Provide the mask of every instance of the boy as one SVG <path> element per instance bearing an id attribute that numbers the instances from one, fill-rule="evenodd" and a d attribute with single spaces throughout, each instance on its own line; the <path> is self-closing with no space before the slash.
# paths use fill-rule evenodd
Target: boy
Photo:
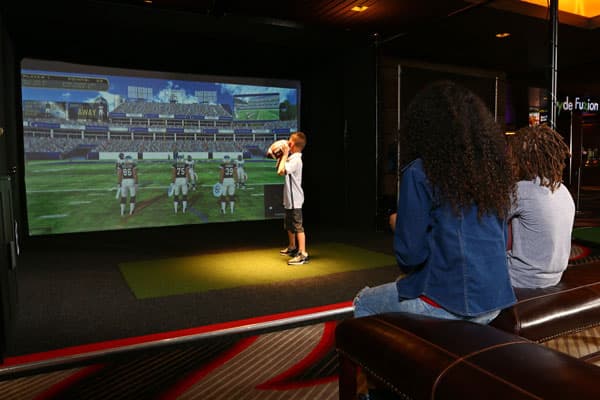
<path id="1" fill-rule="evenodd" d="M 507 138 L 514 165 L 514 172 L 518 181 L 516 197 L 509 216 L 511 226 L 512 240 L 507 253 L 511 280 L 514 287 L 527 288 L 541 288 L 556 285 L 560 280 L 568 264 L 571 245 L 571 236 L 575 212 L 574 202 L 568 190 L 561 182 L 566 159 L 569 155 L 569 149 L 559 134 L 545 124 L 521 129 L 514 135 Z"/>
<path id="2" fill-rule="evenodd" d="M 308 254 L 306 251 L 306 242 L 302 219 L 302 207 L 304 200 L 304 194 L 301 186 L 302 176 L 302 151 L 306 144 L 306 138 L 304 133 L 300 132 L 294 132 L 289 139 L 288 146 L 284 148 L 284 152 L 277 164 L 277 173 L 282 176 L 285 176 L 283 200 L 284 198 L 285 217 L 284 226 L 287 231 L 289 243 L 288 247 L 280 251 L 280 254 L 293 257 L 288 261 L 288 265 L 301 265 L 308 262 Z"/>

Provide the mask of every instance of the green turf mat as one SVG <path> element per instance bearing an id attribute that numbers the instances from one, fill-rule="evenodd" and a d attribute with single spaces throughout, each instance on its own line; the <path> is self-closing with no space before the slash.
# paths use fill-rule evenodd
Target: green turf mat
<path id="1" fill-rule="evenodd" d="M 336 273 L 394 265 L 395 261 L 393 256 L 339 243 L 325 243 L 309 248 L 311 258 L 309 263 L 299 266 L 287 266 L 287 257 L 279 255 L 279 249 L 273 248 L 210 254 L 124 263 L 118 265 L 125 280 L 138 299 L 152 298 L 189 293 L 195 293 L 251 285 L 268 284 L 327 275 Z"/>
<path id="2" fill-rule="evenodd" d="M 575 228 L 573 231 L 572 236 L 574 239 L 596 244 L 600 245 L 600 227 L 584 227 L 580 228 Z"/>

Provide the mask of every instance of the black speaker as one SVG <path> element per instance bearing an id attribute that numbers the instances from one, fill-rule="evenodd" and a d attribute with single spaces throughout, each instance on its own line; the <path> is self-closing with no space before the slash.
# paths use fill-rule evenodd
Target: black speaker
<path id="1" fill-rule="evenodd" d="M 17 224 L 14 214 L 12 195 L 13 193 L 13 182 L 10 176 L 0 176 L 0 215 L 1 219 L 0 226 L 0 307 L 1 316 L 0 321 L 0 359 L 3 361 L 7 348 L 7 341 L 15 322 L 16 317 L 18 296 L 17 277 L 17 260 L 19 249 L 18 250 Z"/>

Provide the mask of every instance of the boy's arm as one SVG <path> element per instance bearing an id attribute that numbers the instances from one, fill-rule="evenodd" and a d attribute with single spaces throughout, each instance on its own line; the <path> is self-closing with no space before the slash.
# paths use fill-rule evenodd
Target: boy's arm
<path id="1" fill-rule="evenodd" d="M 278 162 L 277 167 L 277 171 L 278 175 L 282 176 L 286 174 L 286 170 L 285 167 L 289 154 L 289 150 L 285 149 L 283 155 Z"/>

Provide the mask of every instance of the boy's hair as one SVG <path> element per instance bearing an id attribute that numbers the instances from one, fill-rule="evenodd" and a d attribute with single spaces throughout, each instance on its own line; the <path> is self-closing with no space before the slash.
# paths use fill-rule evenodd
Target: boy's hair
<path id="1" fill-rule="evenodd" d="M 431 84 L 419 92 L 408 107 L 403 134 L 401 137 L 404 162 L 418 158 L 422 159 L 426 175 L 433 190 L 436 203 L 446 203 L 458 214 L 472 206 L 478 207 L 478 215 L 495 214 L 502 218 L 507 216 L 511 206 L 511 198 L 515 192 L 515 180 L 513 176 L 504 136 L 487 107 L 479 97 L 469 90 L 453 82 L 444 81 Z"/>
<path id="2" fill-rule="evenodd" d="M 302 142 L 305 144 L 306 144 L 306 136 L 303 132 L 297 131 L 299 132 L 295 132 L 290 135 L 289 140 L 295 143 Z"/>
<path id="3" fill-rule="evenodd" d="M 570 152 L 561 135 L 550 127 L 544 124 L 531 127 L 520 128 L 514 135 L 508 136 L 508 141 L 516 173 L 519 180 L 532 180 L 539 176 L 541 186 L 546 186 L 552 191 L 556 190 L 560 185 L 562 181 L 563 171 L 566 165 L 565 160 L 570 156 Z"/>

